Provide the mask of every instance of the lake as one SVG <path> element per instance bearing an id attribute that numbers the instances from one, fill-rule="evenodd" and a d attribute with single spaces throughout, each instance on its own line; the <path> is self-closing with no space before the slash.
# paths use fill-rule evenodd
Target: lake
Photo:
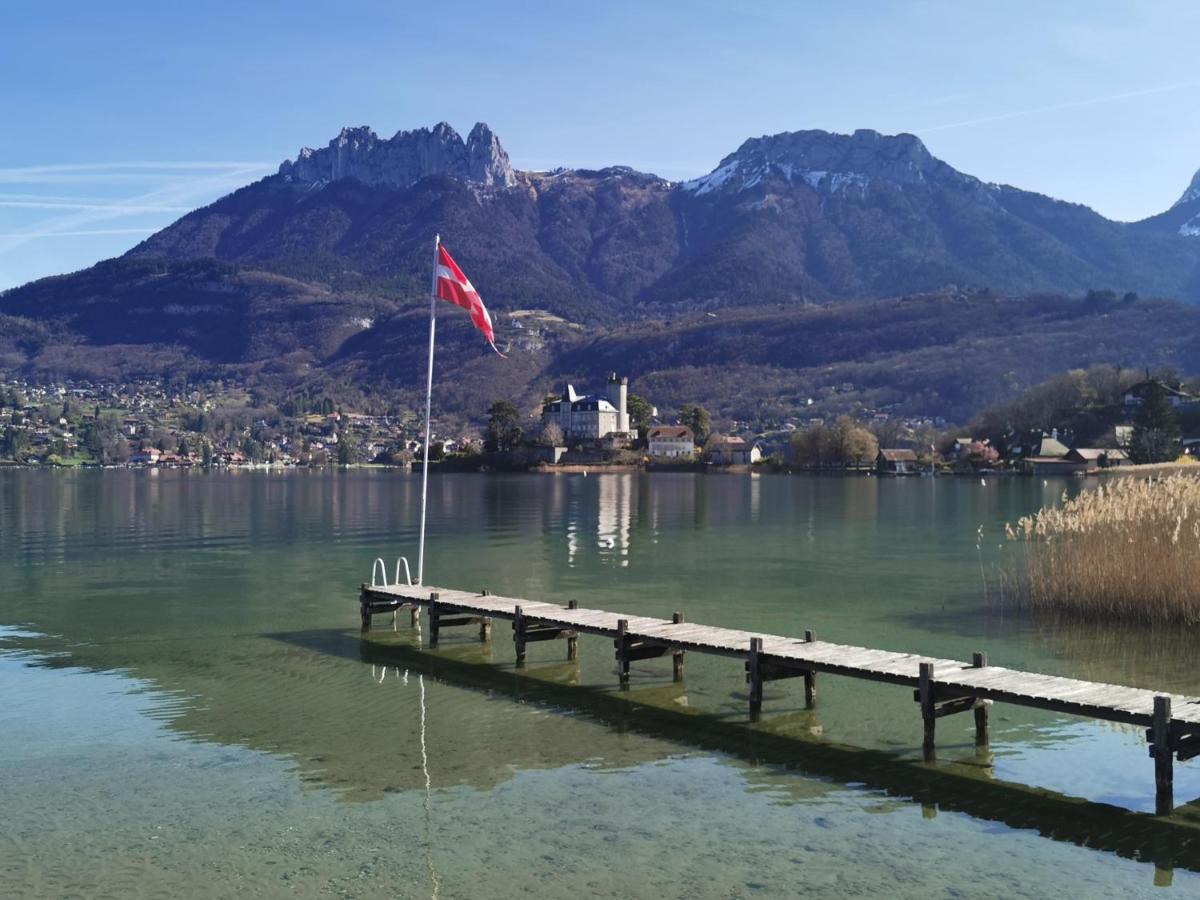
<path id="1" fill-rule="evenodd" d="M 0 835 L 0 891 L 5 897 L 306 896 L 389 897 L 617 897 L 882 896 L 895 897 L 1196 896 L 1200 856 L 1191 828 L 1134 815 L 1153 809 L 1153 768 L 1141 729 L 995 705 L 990 747 L 976 749 L 970 715 L 940 720 L 937 764 L 921 763 L 921 717 L 909 689 L 819 676 L 817 708 L 806 711 L 799 679 L 767 684 L 762 722 L 749 725 L 741 663 L 690 654 L 683 684 L 672 683 L 669 658 L 634 663 L 629 691 L 617 690 L 611 641 L 582 636 L 578 662 L 566 662 L 563 642 L 530 644 L 528 665 L 515 669 L 509 624 L 496 622 L 492 644 L 480 645 L 471 629 L 447 629 L 435 651 L 423 631 L 381 615 L 366 641 L 359 633 L 357 590 L 377 556 L 415 560 L 420 476 L 381 470 L 265 472 L 0 470 L 0 763 L 3 767 L 4 827 Z M 431 478 L 427 582 L 648 615 L 785 634 L 963 659 L 982 649 L 996 665 L 1200 694 L 1191 634 L 1038 622 L 1012 608 L 1001 573 L 1011 556 L 1002 526 L 1081 485 L 1026 479 L 875 479 L 649 473 L 596 475 L 444 475 Z M 1200 796 L 1200 761 L 1176 766 L 1176 800 Z"/>

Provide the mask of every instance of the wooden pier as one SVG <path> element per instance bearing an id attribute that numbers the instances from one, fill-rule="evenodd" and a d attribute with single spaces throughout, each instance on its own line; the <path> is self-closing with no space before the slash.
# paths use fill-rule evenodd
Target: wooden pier
<path id="1" fill-rule="evenodd" d="M 630 662 L 671 655 L 675 680 L 683 679 L 685 652 L 697 652 L 742 659 L 745 666 L 751 720 L 760 717 L 763 682 L 794 677 L 803 679 L 807 706 L 815 705 L 818 672 L 912 687 L 924 722 L 924 756 L 933 760 L 937 718 L 970 711 L 974 714 L 977 744 L 988 742 L 988 705 L 998 702 L 1147 727 L 1150 758 L 1154 759 L 1157 815 L 1168 815 L 1173 809 L 1173 761 L 1200 756 L 1200 698 L 1020 671 L 989 665 L 985 653 L 974 653 L 971 663 L 820 641 L 809 630 L 799 639 L 689 623 L 678 613 L 668 620 L 533 601 L 417 585 L 362 585 L 360 600 L 362 627 L 369 630 L 373 615 L 410 609 L 414 623 L 422 607 L 428 611 L 431 643 L 436 646 L 442 627 L 477 626 L 480 640 L 491 640 L 491 619 L 511 620 L 517 663 L 523 663 L 528 642 L 566 639 L 568 659 L 576 658 L 578 634 L 591 634 L 613 639 L 619 682 L 628 685 Z"/>

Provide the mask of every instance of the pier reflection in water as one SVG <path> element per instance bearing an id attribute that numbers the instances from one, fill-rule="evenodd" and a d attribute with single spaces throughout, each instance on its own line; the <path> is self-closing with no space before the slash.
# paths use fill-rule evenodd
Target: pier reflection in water
<path id="1" fill-rule="evenodd" d="M 822 681 L 821 707 L 807 712 L 794 685 L 768 686 L 768 713 L 756 728 L 746 724 L 743 673 L 723 660 L 689 659 L 685 683 L 672 684 L 669 661 L 636 663 L 630 692 L 615 692 L 610 642 L 583 638 L 577 663 L 565 662 L 561 645 L 531 645 L 527 669 L 516 671 L 505 626 L 488 646 L 446 633 L 432 654 L 406 624 L 359 641 L 354 589 L 380 551 L 411 546 L 419 482 L 394 473 L 22 473 L 0 473 L 0 621 L 21 628 L 0 640 L 0 754 L 6 762 L 6 816 L 0 875 L 13 896 L 171 893 L 202 877 L 214 890 L 296 894 L 559 896 L 565 883 L 580 896 L 739 896 L 757 889 L 788 895 L 801 883 L 816 892 L 926 896 L 958 887 L 981 897 L 1060 892 L 1123 897 L 1172 876 L 1181 896 L 1197 887 L 1188 825 L 1160 824 L 1099 801 L 1135 806 L 1146 799 L 1143 736 L 1100 725 L 996 708 L 990 761 L 948 725 L 937 768 L 919 762 L 920 716 L 887 687 Z M 1042 501 L 1040 485 L 690 476 L 447 477 L 434 479 L 430 570 L 460 586 L 620 609 L 787 633 L 814 626 L 822 636 L 948 656 L 985 648 L 999 664 L 1198 692 L 1188 641 L 1126 635 L 1119 653 L 1112 635 L 996 616 L 981 597 L 973 534 L 981 522 L 989 534 Z M 1072 752 L 1095 755 L 1083 769 L 1093 783 L 1076 785 Z M 1179 796 L 1188 797 L 1191 764 L 1178 767 Z"/>

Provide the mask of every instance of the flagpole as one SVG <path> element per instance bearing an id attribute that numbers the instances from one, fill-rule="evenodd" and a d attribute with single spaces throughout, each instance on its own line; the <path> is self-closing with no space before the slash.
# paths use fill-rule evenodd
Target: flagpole
<path id="1" fill-rule="evenodd" d="M 423 568 L 425 541 L 428 475 L 430 450 L 431 404 L 436 317 L 437 274 L 439 261 L 440 233 L 435 238 L 434 264 L 431 284 L 430 307 L 430 318 L 425 421 L 420 523 L 417 582 L 423 585 Z"/>

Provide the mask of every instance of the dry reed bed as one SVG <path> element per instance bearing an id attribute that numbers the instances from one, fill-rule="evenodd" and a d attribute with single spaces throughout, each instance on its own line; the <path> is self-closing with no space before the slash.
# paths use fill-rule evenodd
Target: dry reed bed
<path id="1" fill-rule="evenodd" d="M 1160 479 L 1117 479 L 1069 499 L 1064 492 L 1061 504 L 1020 519 L 1015 527 L 1006 525 L 1007 538 L 1024 544 L 1024 595 L 1032 608 L 1097 620 L 1114 618 L 1138 621 L 1200 623 L 1200 478 L 1176 474 Z"/>

